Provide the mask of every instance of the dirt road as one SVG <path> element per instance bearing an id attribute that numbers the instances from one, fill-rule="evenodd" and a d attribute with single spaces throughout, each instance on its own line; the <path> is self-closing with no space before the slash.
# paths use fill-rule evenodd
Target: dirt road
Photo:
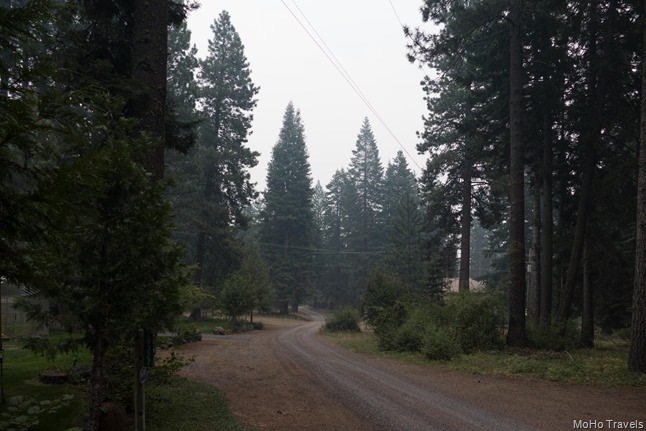
<path id="1" fill-rule="evenodd" d="M 219 337 L 207 335 L 203 341 L 185 347 L 186 352 L 197 354 L 196 362 L 184 372 L 187 377 L 217 385 L 227 393 L 234 411 L 248 423 L 267 431 L 388 430 L 572 430 L 579 419 L 603 421 L 604 429 L 612 429 L 607 420 L 624 422 L 636 421 L 646 427 L 646 394 L 640 391 L 614 390 L 582 385 L 570 385 L 525 379 L 513 379 L 446 372 L 432 367 L 415 366 L 346 352 L 322 340 L 317 333 L 322 322 L 320 314 L 304 311 L 312 321 L 265 319 L 265 329 L 248 335 Z"/>

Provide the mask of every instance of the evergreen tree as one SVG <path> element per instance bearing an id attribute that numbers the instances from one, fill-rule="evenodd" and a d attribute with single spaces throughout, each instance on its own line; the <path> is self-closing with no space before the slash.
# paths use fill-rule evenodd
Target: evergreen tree
<path id="1" fill-rule="evenodd" d="M 409 168 L 403 153 L 400 149 L 394 160 L 388 164 L 384 180 L 382 217 L 384 224 L 382 232 L 387 249 L 386 263 L 390 271 L 400 279 L 403 284 L 409 291 L 418 290 L 421 286 L 424 270 L 423 235 L 422 237 L 423 220 L 417 184 L 414 174 Z"/>
<path id="2" fill-rule="evenodd" d="M 197 123 L 199 119 L 196 106 L 199 89 L 196 77 L 196 71 L 199 65 L 197 57 L 197 49 L 195 45 L 191 46 L 191 33 L 184 21 L 178 25 L 171 26 L 168 33 L 168 65 L 167 80 L 168 128 L 172 128 L 167 133 L 167 148 L 174 149 L 166 154 L 167 165 L 172 174 L 177 169 L 176 165 L 188 159 L 184 157 L 178 157 L 177 153 L 186 154 L 191 147 L 195 144 Z"/>
<path id="3" fill-rule="evenodd" d="M 193 181 L 200 186 L 199 206 L 196 222 L 197 238 L 195 246 L 195 262 L 198 266 L 193 277 L 196 284 L 205 283 L 212 286 L 219 283 L 239 266 L 240 254 L 233 226 L 238 225 L 243 227 L 247 224 L 243 211 L 256 195 L 248 169 L 256 165 L 258 153 L 252 151 L 245 145 L 251 127 L 252 111 L 256 104 L 255 96 L 259 90 L 251 81 L 249 64 L 244 54 L 244 48 L 227 12 L 223 11 L 211 27 L 213 38 L 209 40 L 208 55 L 200 64 L 201 99 L 204 117 L 197 146 L 190 155 L 197 178 Z"/>
<path id="4" fill-rule="evenodd" d="M 383 171 L 376 142 L 369 120 L 365 117 L 356 141 L 356 145 L 352 152 L 351 162 L 347 172 L 353 187 L 346 187 L 344 208 L 346 212 L 346 226 L 354 226 L 348 230 L 348 248 L 355 253 L 355 269 L 351 283 L 351 289 L 355 292 L 360 292 L 363 288 L 369 272 L 375 266 L 384 243 L 379 231 L 385 226 L 382 219 L 383 185 Z M 351 195 L 356 192 L 356 197 Z"/>
<path id="5" fill-rule="evenodd" d="M 417 181 L 414 174 L 410 169 L 404 155 L 403 151 L 399 150 L 394 158 L 388 165 L 385 172 L 384 181 L 382 205 L 382 218 L 384 222 L 384 234 L 388 237 L 391 223 L 396 214 L 401 203 L 409 197 L 415 199 L 419 200 L 419 194 L 417 185 Z"/>
<path id="6" fill-rule="evenodd" d="M 383 171 L 376 142 L 367 116 L 361 127 L 352 156 L 348 173 L 357 191 L 359 210 L 359 230 L 356 234 L 363 250 L 367 251 L 377 245 L 377 231 L 382 208 L 383 190 Z"/>
<path id="7" fill-rule="evenodd" d="M 313 247 L 318 250 L 313 254 L 313 264 L 315 279 L 315 288 L 313 294 L 315 306 L 318 306 L 318 300 L 324 294 L 325 286 L 323 274 L 325 273 L 325 258 L 323 248 L 323 232 L 325 224 L 326 198 L 326 193 L 318 180 L 314 187 L 312 200 L 314 229 L 313 240 Z"/>
<path id="8" fill-rule="evenodd" d="M 265 205 L 262 216 L 261 238 L 266 247 L 265 254 L 271 270 L 272 282 L 276 289 L 280 311 L 287 314 L 290 303 L 293 311 L 297 311 L 306 290 L 310 287 L 313 280 L 311 248 L 313 244 L 314 219 L 312 198 L 313 192 L 309 161 L 304 136 L 304 129 L 300 114 L 290 101 L 286 109 L 278 140 L 272 151 L 272 155 L 267 174 L 267 188 L 264 195 Z"/>

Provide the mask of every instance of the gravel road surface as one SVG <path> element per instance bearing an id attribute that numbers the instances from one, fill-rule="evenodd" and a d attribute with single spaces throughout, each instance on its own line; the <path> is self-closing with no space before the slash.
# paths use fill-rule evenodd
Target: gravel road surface
<path id="1" fill-rule="evenodd" d="M 226 392 L 234 412 L 246 422 L 263 431 L 353 431 L 482 430 L 542 430 L 547 431 L 575 429 L 575 421 L 603 421 L 604 429 L 611 429 L 605 421 L 642 422 L 646 427 L 646 393 L 642 390 L 612 389 L 589 385 L 566 384 L 519 377 L 513 378 L 452 372 L 439 367 L 415 365 L 345 351 L 317 333 L 324 317 L 314 312 L 302 309 L 301 314 L 310 321 L 261 317 L 266 327 L 262 330 L 238 335 L 220 336 L 205 335 L 201 342 L 182 347 L 186 354 L 195 355 L 195 363 L 181 372 L 187 377 L 217 386 Z"/>

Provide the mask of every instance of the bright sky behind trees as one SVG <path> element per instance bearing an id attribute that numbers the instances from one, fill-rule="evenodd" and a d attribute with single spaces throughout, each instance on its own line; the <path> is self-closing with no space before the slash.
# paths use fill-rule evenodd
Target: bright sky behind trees
<path id="1" fill-rule="evenodd" d="M 409 165 L 418 175 L 426 157 L 417 154 L 415 147 L 418 141 L 416 134 L 423 127 L 421 118 L 426 109 L 420 82 L 425 73 L 407 60 L 406 40 L 400 24 L 416 27 L 422 24 L 419 9 L 422 0 L 363 0 L 318 2 L 298 0 L 201 0 L 201 8 L 189 15 L 188 26 L 192 33 L 191 43 L 197 45 L 200 58 L 206 54 L 207 42 L 212 35 L 210 26 L 223 8 L 230 13 L 232 22 L 242 40 L 251 68 L 253 82 L 260 87 L 249 144 L 250 149 L 261 152 L 258 166 L 252 170 L 252 180 L 258 183 L 258 190 L 264 190 L 267 164 L 270 159 L 272 147 L 277 141 L 285 108 L 290 101 L 301 111 L 314 182 L 328 183 L 335 170 L 347 166 L 364 118 L 370 119 L 384 166 L 395 157 L 400 145 L 293 16 L 292 11 L 332 59 L 336 59 L 387 126 L 414 160 L 409 159 Z"/>

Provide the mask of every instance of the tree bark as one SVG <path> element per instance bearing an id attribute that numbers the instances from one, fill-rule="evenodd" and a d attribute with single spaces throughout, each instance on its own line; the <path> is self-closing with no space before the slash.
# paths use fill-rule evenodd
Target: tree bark
<path id="1" fill-rule="evenodd" d="M 522 14 L 521 0 L 510 0 L 510 7 L 510 163 L 510 242 L 509 246 L 510 266 L 509 315 L 509 323 L 507 337 L 507 346 L 521 346 L 526 345 L 526 325 L 525 312 L 526 304 L 525 279 L 524 211 L 524 154 L 522 138 L 522 120 L 523 112 L 522 89 L 522 44 L 521 40 Z"/>
<path id="2" fill-rule="evenodd" d="M 471 221 L 472 170 L 472 165 L 469 159 L 464 161 L 462 192 L 461 227 L 460 262 L 459 285 L 459 293 L 469 292 L 470 266 L 470 243 Z"/>
<path id="3" fill-rule="evenodd" d="M 646 373 L 646 2 L 642 2 L 644 8 L 642 12 L 643 51 L 642 60 L 642 83 L 641 106 L 640 141 L 638 163 L 638 185 L 636 231 L 635 269 L 633 295 L 631 344 L 629 349 L 628 366 L 630 370 L 639 372 Z"/>
<path id="4" fill-rule="evenodd" d="M 551 326 L 553 277 L 553 210 L 552 169 L 552 117 L 550 107 L 552 100 L 548 99 L 544 110 L 543 125 L 543 158 L 542 162 L 543 170 L 542 174 L 543 194 L 542 204 L 541 257 L 540 261 L 541 265 L 541 275 L 540 316 L 539 320 L 541 328 L 546 329 Z"/>
<path id="5" fill-rule="evenodd" d="M 593 179 L 596 166 L 596 148 L 599 144 L 601 137 L 604 110 L 607 97 L 607 92 L 609 77 L 607 66 L 602 66 L 597 49 L 597 34 L 596 27 L 598 16 L 597 9 L 598 5 L 596 0 L 591 6 L 590 56 L 589 65 L 590 74 L 588 78 L 590 95 L 590 100 L 594 101 L 591 119 L 591 130 L 588 135 L 582 137 L 584 157 L 583 175 L 575 228 L 575 232 L 563 294 L 560 304 L 558 318 L 559 332 L 564 335 L 574 294 L 584 243 L 588 216 L 592 204 L 593 190 Z M 611 1 L 609 6 L 604 41 L 604 53 L 609 53 L 612 47 L 612 37 L 614 29 L 614 16 L 616 8 L 616 1 Z"/>
<path id="6" fill-rule="evenodd" d="M 133 77 L 141 87 L 142 93 L 132 105 L 133 115 L 139 119 L 139 129 L 157 141 L 153 151 L 144 158 L 144 163 L 155 179 L 163 179 L 164 169 L 164 164 L 166 105 L 168 4 L 166 0 L 134 0 L 133 38 L 132 52 L 133 66 Z"/>
<path id="7" fill-rule="evenodd" d="M 98 431 L 101 415 L 101 407 L 103 403 L 104 391 L 104 369 L 105 347 L 105 342 L 102 329 L 97 327 L 95 335 L 96 339 L 93 348 L 93 360 L 91 373 L 89 417 L 84 427 L 84 431 Z"/>
<path id="8" fill-rule="evenodd" d="M 540 268 L 541 254 L 541 231 L 542 227 L 541 212 L 541 205 L 540 174 L 537 169 L 534 175 L 533 202 L 533 218 L 532 241 L 532 252 L 530 262 L 532 271 L 530 280 L 531 284 L 531 304 L 530 308 L 531 323 L 535 329 L 538 327 L 540 322 L 541 282 L 541 273 Z M 537 154 L 540 150 L 536 148 Z"/>
<path id="9" fill-rule="evenodd" d="M 593 304 L 593 284 L 590 275 L 590 258 L 590 241 L 586 240 L 584 245 L 583 268 L 583 300 L 582 323 L 580 338 L 580 343 L 582 347 L 594 347 L 594 327 Z"/>

